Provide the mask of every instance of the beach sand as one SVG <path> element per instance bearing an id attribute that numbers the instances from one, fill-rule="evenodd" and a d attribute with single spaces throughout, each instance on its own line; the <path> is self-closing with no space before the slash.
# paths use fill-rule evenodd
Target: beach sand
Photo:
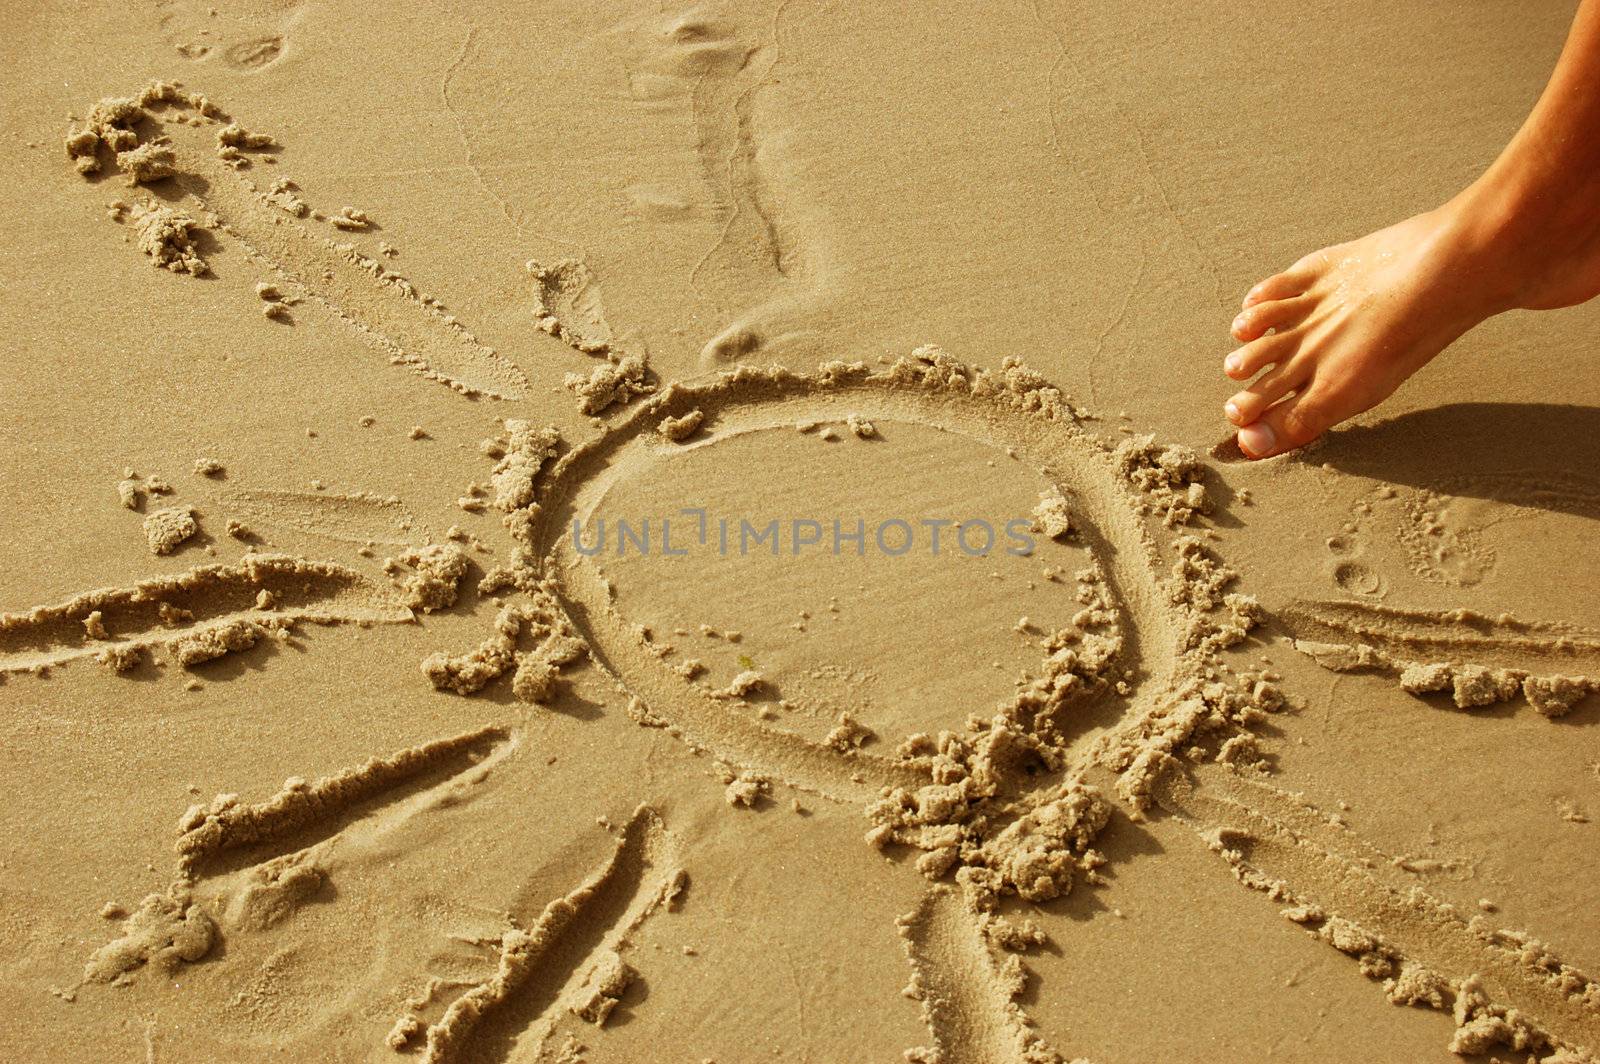
<path id="1" fill-rule="evenodd" d="M 1593 563 L 1600 506 L 1600 305 L 1488 321 L 1386 402 L 1303 453 L 1244 463 L 1221 416 L 1228 324 L 1246 287 L 1308 251 L 1436 205 L 1492 160 L 1542 88 L 1571 16 L 1567 4 L 1124 5 L 1022 4 L 424 5 L 167 0 L 133 6 L 44 3 L 12 18 L 0 50 L 0 172 L 14 201 L 0 236 L 0 545 L 0 1058 L 8 1061 L 1019 1062 L 1593 1060 L 1600 1042 L 1600 574 Z"/>

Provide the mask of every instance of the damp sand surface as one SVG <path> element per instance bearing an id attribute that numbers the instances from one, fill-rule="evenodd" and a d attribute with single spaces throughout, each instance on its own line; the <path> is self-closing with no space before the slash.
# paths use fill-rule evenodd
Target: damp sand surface
<path id="1" fill-rule="evenodd" d="M 173 1 L 145 11 L 47 4 L 7 36 L 0 168 L 17 203 L 0 238 L 0 324 L 13 352 L 0 369 L 0 743 L 8 788 L 0 823 L 0 1056 L 7 1060 L 843 1061 L 984 1062 L 1595 1060 L 1600 1041 L 1600 939 L 1593 856 L 1600 841 L 1600 507 L 1600 310 L 1586 308 L 1486 323 L 1376 412 L 1308 453 L 1250 466 L 1221 442 L 1225 327 L 1246 287 L 1307 251 L 1440 202 L 1491 158 L 1545 78 L 1569 12 L 1491 3 L 1443 26 L 1423 3 L 1242 17 L 1217 5 L 1097 11 L 1050 0 L 1006 10 L 783 3 L 519 10 Z"/>

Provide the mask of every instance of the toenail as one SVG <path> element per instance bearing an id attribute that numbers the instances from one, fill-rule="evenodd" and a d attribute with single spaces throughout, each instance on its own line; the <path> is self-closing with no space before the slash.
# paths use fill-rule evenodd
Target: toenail
<path id="1" fill-rule="evenodd" d="M 1236 353 L 1228 355 L 1225 359 L 1225 370 L 1229 373 L 1234 373 L 1239 370 L 1241 359 Z"/>
<path id="2" fill-rule="evenodd" d="M 1236 402 L 1231 400 L 1225 403 L 1225 413 L 1230 420 L 1237 420 L 1240 415 L 1240 411 Z"/>
<path id="3" fill-rule="evenodd" d="M 1247 455 L 1254 458 L 1265 457 L 1271 453 L 1275 445 L 1275 434 L 1270 426 L 1257 422 L 1242 429 L 1238 432 L 1238 441 L 1241 448 Z"/>

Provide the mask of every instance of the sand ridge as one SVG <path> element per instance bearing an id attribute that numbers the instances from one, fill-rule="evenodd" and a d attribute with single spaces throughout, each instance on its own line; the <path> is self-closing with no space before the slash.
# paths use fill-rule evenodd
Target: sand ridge
<path id="1" fill-rule="evenodd" d="M 1356 602 L 1294 602 L 1284 612 L 1284 618 L 1295 634 L 1294 646 L 1328 669 L 1341 672 L 1371 670 L 1396 673 L 1403 690 L 1418 695 L 1448 690 L 1456 708 L 1474 708 L 1522 697 L 1545 718 L 1559 718 L 1600 687 L 1600 637 L 1571 625 L 1522 621 L 1505 615 L 1493 618 L 1462 610 L 1430 612 Z"/>
<path id="2" fill-rule="evenodd" d="M 58 604 L 0 616 L 0 672 L 37 672 L 91 656 L 118 673 L 134 668 L 147 654 L 166 649 L 185 667 L 218 655 L 201 651 L 209 640 L 221 639 L 221 652 L 247 648 L 265 631 L 285 636 L 295 623 L 368 625 L 411 621 L 413 611 L 399 595 L 347 566 L 284 555 L 254 554 L 240 564 L 199 566 L 179 576 L 151 578 L 129 587 L 91 590 Z M 250 633 L 241 645 L 239 633 Z"/>

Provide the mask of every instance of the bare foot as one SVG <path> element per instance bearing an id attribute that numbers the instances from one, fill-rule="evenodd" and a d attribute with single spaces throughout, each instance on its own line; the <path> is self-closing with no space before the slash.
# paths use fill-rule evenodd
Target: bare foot
<path id="1" fill-rule="evenodd" d="M 1263 458 L 1308 444 L 1329 428 L 1378 404 L 1416 371 L 1480 321 L 1511 308 L 1544 309 L 1580 303 L 1600 293 L 1600 215 L 1592 201 L 1579 205 L 1564 197 L 1555 202 L 1492 172 L 1450 203 L 1354 241 L 1317 251 L 1251 288 L 1230 331 L 1243 345 L 1224 359 L 1224 373 L 1238 381 L 1258 377 L 1225 403 L 1226 418 L 1239 428 L 1238 444 L 1247 457 Z"/>

